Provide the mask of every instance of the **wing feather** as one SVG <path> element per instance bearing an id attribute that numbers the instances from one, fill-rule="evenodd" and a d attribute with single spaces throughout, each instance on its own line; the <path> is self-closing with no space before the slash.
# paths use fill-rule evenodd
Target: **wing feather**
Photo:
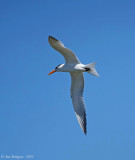
<path id="1" fill-rule="evenodd" d="M 87 128 L 86 114 L 85 103 L 83 97 L 84 81 L 83 73 L 81 72 L 79 72 L 73 73 L 72 72 L 70 73 L 71 77 L 71 96 L 73 105 L 77 119 L 81 128 L 86 135 L 87 129 L 86 126 Z"/>
<path id="2" fill-rule="evenodd" d="M 66 62 L 69 63 L 79 64 L 80 63 L 76 55 L 69 49 L 64 47 L 64 44 L 62 42 L 51 36 L 49 36 L 48 39 L 49 42 L 52 47 L 53 48 L 63 55 L 65 59 Z"/>

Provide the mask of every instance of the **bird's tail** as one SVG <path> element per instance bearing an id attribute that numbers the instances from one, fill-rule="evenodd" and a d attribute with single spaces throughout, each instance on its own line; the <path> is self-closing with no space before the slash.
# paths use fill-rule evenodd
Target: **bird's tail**
<path id="1" fill-rule="evenodd" d="M 89 73 L 93 75 L 98 77 L 99 75 L 96 70 L 95 68 L 96 62 L 92 63 L 85 65 L 85 69 L 86 67 L 88 69 L 87 73 Z"/>

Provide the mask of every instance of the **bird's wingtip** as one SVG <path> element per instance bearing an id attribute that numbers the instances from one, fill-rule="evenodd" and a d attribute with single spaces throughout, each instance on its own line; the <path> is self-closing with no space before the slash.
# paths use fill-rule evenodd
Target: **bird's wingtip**
<path id="1" fill-rule="evenodd" d="M 49 42 L 51 37 L 51 36 L 49 34 L 48 39 Z"/>
<path id="2" fill-rule="evenodd" d="M 87 132 L 86 127 L 83 131 L 86 136 L 87 134 Z"/>
<path id="3" fill-rule="evenodd" d="M 58 41 L 57 39 L 52 36 L 49 35 L 48 38 L 49 41 L 50 39 Z"/>

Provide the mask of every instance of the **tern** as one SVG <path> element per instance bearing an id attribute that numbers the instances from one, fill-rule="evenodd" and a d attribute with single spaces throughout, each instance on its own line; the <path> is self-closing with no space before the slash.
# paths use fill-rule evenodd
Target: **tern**
<path id="1" fill-rule="evenodd" d="M 99 76 L 95 68 L 95 63 L 96 62 L 85 65 L 81 63 L 77 57 L 70 49 L 66 48 L 62 42 L 51 36 L 49 36 L 48 39 L 49 43 L 51 46 L 53 48 L 64 56 L 65 62 L 65 64 L 61 64 L 56 67 L 55 68 L 55 69 L 48 74 L 48 75 L 52 74 L 56 72 L 69 72 L 71 76 L 71 86 L 70 93 L 75 113 L 80 126 L 85 135 L 86 135 L 87 131 L 86 111 L 85 104 L 83 97 L 84 81 L 84 76 L 83 72 L 86 72 L 91 74 L 95 76 Z"/>

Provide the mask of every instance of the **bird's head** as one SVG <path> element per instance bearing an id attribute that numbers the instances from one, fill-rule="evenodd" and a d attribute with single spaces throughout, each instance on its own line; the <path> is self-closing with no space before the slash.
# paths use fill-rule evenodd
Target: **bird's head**
<path id="1" fill-rule="evenodd" d="M 56 72 L 59 72 L 61 69 L 62 65 L 60 63 L 59 65 L 55 67 L 55 69 L 48 74 L 48 75 L 52 74 Z"/>

